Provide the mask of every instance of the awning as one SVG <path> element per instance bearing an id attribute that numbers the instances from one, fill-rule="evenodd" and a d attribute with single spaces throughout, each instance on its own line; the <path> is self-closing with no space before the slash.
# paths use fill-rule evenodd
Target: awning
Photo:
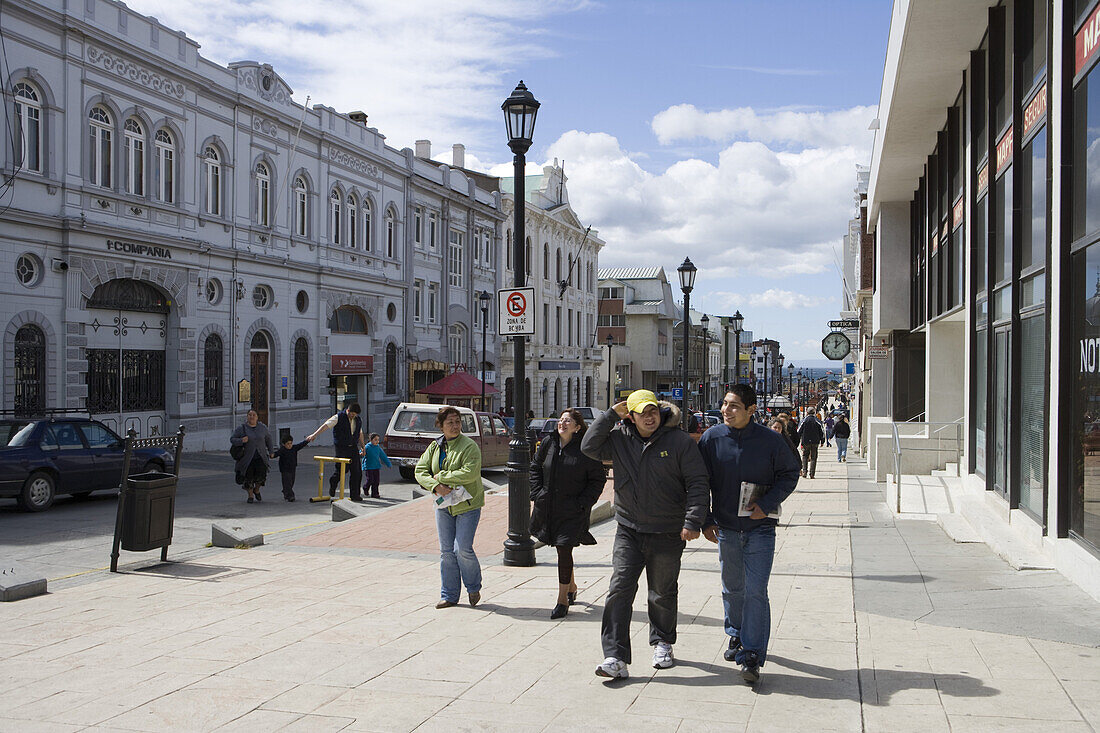
<path id="1" fill-rule="evenodd" d="M 486 395 L 497 394 L 498 390 L 494 387 L 483 382 L 467 372 L 454 372 L 428 386 L 417 390 L 417 394 L 455 397 L 481 397 L 483 387 Z"/>

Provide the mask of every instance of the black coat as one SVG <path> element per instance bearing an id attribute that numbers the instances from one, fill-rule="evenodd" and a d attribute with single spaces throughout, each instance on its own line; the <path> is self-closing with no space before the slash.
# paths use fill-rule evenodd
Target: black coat
<path id="1" fill-rule="evenodd" d="M 530 469 L 531 495 L 533 506 L 531 521 L 531 534 L 547 545 L 572 547 L 582 544 L 597 544 L 589 531 L 590 512 L 603 490 L 606 480 L 605 472 L 601 463 L 584 455 L 580 450 L 581 436 L 576 434 L 563 449 L 556 432 L 544 438 Z"/>

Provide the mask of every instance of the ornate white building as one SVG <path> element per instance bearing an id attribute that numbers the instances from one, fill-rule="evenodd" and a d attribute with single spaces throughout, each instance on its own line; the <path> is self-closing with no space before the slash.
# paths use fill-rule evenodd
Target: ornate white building
<path id="1" fill-rule="evenodd" d="M 120 432 L 131 426 L 146 435 L 188 426 L 188 449 L 227 447 L 229 433 L 251 406 L 269 426 L 302 436 L 337 405 L 358 400 L 365 408 L 370 429 L 381 431 L 394 405 L 452 365 L 481 362 L 476 290 L 496 290 L 504 213 L 496 180 L 389 147 L 364 113 L 343 114 L 321 104 L 306 108 L 292 101 L 292 91 L 271 66 L 249 60 L 218 66 L 199 55 L 197 42 L 112 0 L 19 0 L 4 6 L 3 116 L 16 141 L 0 148 L 0 250 L 7 269 L 0 278 L 0 327 L 4 332 L 2 407 L 27 412 L 60 407 L 85 409 Z M 487 362 L 499 349 L 490 323 Z"/>

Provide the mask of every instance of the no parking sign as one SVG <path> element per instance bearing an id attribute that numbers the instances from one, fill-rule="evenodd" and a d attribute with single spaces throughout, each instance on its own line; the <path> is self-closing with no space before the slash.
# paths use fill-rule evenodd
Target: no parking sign
<path id="1" fill-rule="evenodd" d="M 534 306 L 534 288 L 511 288 L 498 291 L 498 332 L 500 336 L 521 335 L 535 335 Z"/>

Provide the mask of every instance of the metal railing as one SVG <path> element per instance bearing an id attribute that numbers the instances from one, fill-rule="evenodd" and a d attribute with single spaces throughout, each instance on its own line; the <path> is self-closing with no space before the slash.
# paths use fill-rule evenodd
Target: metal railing
<path id="1" fill-rule="evenodd" d="M 963 418 L 962 417 L 950 422 L 908 421 L 903 423 L 891 422 L 893 438 L 894 478 L 896 493 L 896 513 L 901 514 L 901 463 L 903 450 L 899 430 L 899 424 L 907 428 L 918 427 L 917 431 L 911 433 L 907 432 L 904 437 L 922 437 L 937 441 L 936 447 L 922 447 L 910 446 L 904 450 L 912 452 L 944 452 L 942 441 L 954 441 L 956 475 L 961 477 L 961 459 L 963 440 Z M 941 438 L 940 433 L 950 430 L 954 435 Z"/>

